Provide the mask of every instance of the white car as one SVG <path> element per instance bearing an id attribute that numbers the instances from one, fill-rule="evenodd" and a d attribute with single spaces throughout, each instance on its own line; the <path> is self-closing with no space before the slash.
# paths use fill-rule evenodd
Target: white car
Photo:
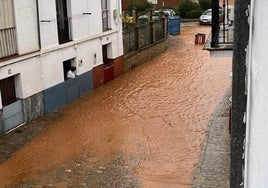
<path id="1" fill-rule="evenodd" d="M 175 11 L 172 9 L 168 9 L 162 8 L 160 9 L 155 11 L 155 12 L 160 13 L 161 12 L 168 16 L 168 17 L 172 17 L 176 15 Z"/>
<path id="2" fill-rule="evenodd" d="M 152 20 L 159 20 L 159 13 L 162 13 L 170 18 L 171 17 L 176 16 L 176 14 L 174 10 L 172 9 L 158 9 L 160 10 L 156 10 L 152 12 Z M 145 13 L 145 15 L 142 15 L 138 17 L 138 21 L 141 22 L 146 22 L 148 21 L 148 17 Z"/>
<path id="3" fill-rule="evenodd" d="M 199 24 L 212 24 L 212 9 L 209 9 L 207 10 L 203 13 L 202 14 L 199 19 Z M 220 8 L 219 13 L 219 22 L 223 22 L 224 16 L 224 14 L 222 10 Z"/>

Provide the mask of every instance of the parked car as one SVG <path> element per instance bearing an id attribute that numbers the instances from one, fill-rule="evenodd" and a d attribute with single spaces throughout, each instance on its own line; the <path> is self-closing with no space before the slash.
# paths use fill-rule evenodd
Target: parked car
<path id="1" fill-rule="evenodd" d="M 156 10 L 152 12 L 152 20 L 158 20 L 159 18 L 159 14 L 162 13 L 168 16 L 168 17 L 172 17 L 176 15 L 175 11 L 172 9 L 167 9 L 161 8 L 163 9 Z M 144 14 L 145 15 L 142 15 L 138 17 L 138 21 L 144 23 L 145 21 L 146 23 L 148 19 L 148 15 Z"/>
<path id="2" fill-rule="evenodd" d="M 199 24 L 210 24 L 208 25 L 212 24 L 212 9 L 209 9 L 204 12 L 202 14 L 199 19 Z M 220 10 L 219 8 L 219 21 L 220 23 L 223 22 L 224 18 L 224 13 L 221 8 Z"/>
<path id="3" fill-rule="evenodd" d="M 155 12 L 160 13 L 162 12 L 163 13 L 169 17 L 172 17 L 176 15 L 175 11 L 172 9 L 162 8 L 160 9 L 155 11 Z"/>
<path id="4" fill-rule="evenodd" d="M 152 20 L 158 20 L 159 18 L 159 13 L 158 13 L 154 11 L 153 13 L 152 11 Z M 149 15 L 145 14 L 140 16 L 139 15 L 138 20 L 140 20 L 143 21 L 141 20 L 147 21 L 148 20 L 148 16 Z"/>

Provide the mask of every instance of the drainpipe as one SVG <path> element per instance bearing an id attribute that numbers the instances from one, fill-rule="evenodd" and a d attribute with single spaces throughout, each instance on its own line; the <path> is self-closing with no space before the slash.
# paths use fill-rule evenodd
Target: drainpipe
<path id="1" fill-rule="evenodd" d="M 255 3 L 254 0 L 251 0 L 249 10 L 249 37 L 248 56 L 248 60 L 247 65 L 248 63 L 247 72 L 247 102 L 246 121 L 246 126 L 245 145 L 245 163 L 244 182 L 244 188 L 247 188 L 248 186 L 248 181 L 249 173 L 248 175 L 249 169 L 249 153 L 250 131 L 250 127 L 251 121 L 250 123 L 251 107 L 251 96 L 252 90 L 251 86 L 252 74 L 252 45 L 253 29 L 253 25 L 254 3 Z"/>
<path id="2" fill-rule="evenodd" d="M 37 23 L 38 37 L 38 41 L 39 49 L 41 49 L 41 44 L 40 33 L 40 29 L 39 14 L 39 7 L 38 0 L 36 0 L 36 4 L 37 16 Z"/>

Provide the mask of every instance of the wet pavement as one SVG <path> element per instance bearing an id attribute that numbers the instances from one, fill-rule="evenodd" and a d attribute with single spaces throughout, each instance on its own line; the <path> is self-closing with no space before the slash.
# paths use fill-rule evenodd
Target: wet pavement
<path id="1" fill-rule="evenodd" d="M 225 94 L 220 102 L 210 117 L 203 145 L 202 150 L 197 167 L 195 171 L 195 176 L 193 186 L 193 188 L 229 188 L 230 179 L 230 143 L 229 120 L 229 110 L 230 102 L 231 90 L 227 90 Z"/>
<path id="2" fill-rule="evenodd" d="M 210 58 L 208 51 L 203 51 L 201 45 L 194 45 L 194 36 L 198 33 L 209 34 L 211 27 L 189 24 L 182 26 L 180 35 L 169 36 L 170 46 L 166 51 L 153 59 L 133 69 L 122 76 L 98 88 L 46 117 L 41 117 L 5 136 L 0 139 L 0 182 L 2 187 L 131 187 L 159 188 L 186 187 L 192 187 L 194 183 L 194 172 L 197 166 L 203 166 L 198 162 L 200 156 L 203 152 L 202 146 L 211 115 L 230 86 L 229 75 L 231 68 L 231 58 Z"/>

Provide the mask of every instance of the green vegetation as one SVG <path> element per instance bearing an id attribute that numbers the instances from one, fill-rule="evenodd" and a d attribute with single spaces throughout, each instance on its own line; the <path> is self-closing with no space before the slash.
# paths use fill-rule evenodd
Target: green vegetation
<path id="1" fill-rule="evenodd" d="M 129 5 L 127 10 L 130 12 L 132 11 L 134 7 L 138 10 L 136 11 L 143 11 L 143 12 L 147 10 L 147 9 L 151 9 L 153 7 L 151 3 L 147 2 L 143 3 L 137 2 L 133 0 L 131 0 L 130 4 Z"/>
<path id="2" fill-rule="evenodd" d="M 211 8 L 211 0 L 199 0 L 199 3 L 203 10 L 204 11 Z"/>
<path id="3" fill-rule="evenodd" d="M 192 0 L 183 0 L 179 5 L 178 11 L 180 16 L 183 18 L 197 18 L 201 15 L 203 11 L 201 5 L 199 3 L 191 1 Z"/>

